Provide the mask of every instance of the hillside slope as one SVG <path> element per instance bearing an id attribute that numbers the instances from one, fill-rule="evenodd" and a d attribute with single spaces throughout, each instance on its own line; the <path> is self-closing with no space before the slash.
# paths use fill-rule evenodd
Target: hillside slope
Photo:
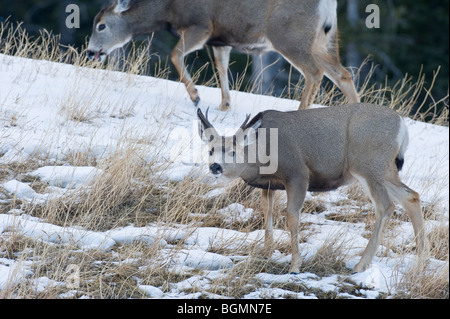
<path id="1" fill-rule="evenodd" d="M 263 261 L 254 250 L 263 242 L 263 231 L 250 223 L 260 218 L 257 205 L 229 201 L 210 210 L 205 206 L 187 213 L 183 219 L 162 217 L 164 209 L 154 202 L 127 206 L 127 188 L 142 191 L 161 183 L 159 201 L 164 205 L 179 192 L 178 186 L 192 183 L 206 192 L 197 194 L 199 201 L 212 200 L 230 192 L 225 185 L 217 184 L 209 177 L 205 162 L 206 153 L 197 135 L 196 109 L 189 100 L 183 84 L 155 78 L 0 55 L 0 296 L 16 297 L 25 296 L 70 298 L 103 296 L 86 281 L 69 284 L 67 270 L 71 265 L 85 277 L 105 276 L 112 297 L 187 298 L 228 298 L 317 298 L 321 297 L 372 298 L 409 289 L 415 284 L 406 282 L 415 260 L 412 226 L 399 210 L 371 268 L 362 274 L 350 274 L 367 242 L 366 215 L 370 225 L 372 208 L 358 190 L 347 188 L 324 194 L 308 194 L 308 201 L 319 208 L 301 216 L 302 239 L 301 248 L 306 261 L 316 260 L 325 250 L 335 249 L 337 244 L 343 256 L 332 257 L 342 266 L 324 273 L 311 266 L 299 275 L 284 274 L 289 261 L 288 234 L 280 225 L 276 231 L 277 247 L 272 259 Z M 431 235 L 444 232 L 448 242 L 449 181 L 449 128 L 407 120 L 411 140 L 402 177 L 404 182 L 420 193 L 427 213 L 427 232 Z M 216 111 L 220 101 L 220 89 L 199 86 L 202 110 L 210 107 L 210 118 L 220 131 L 230 134 L 242 123 L 247 113 L 254 115 L 265 109 L 295 110 L 299 102 L 232 91 L 233 110 L 227 113 Z M 138 218 L 120 220 L 110 224 L 92 223 L 74 208 L 97 196 L 103 201 L 101 211 L 106 220 L 121 207 Z M 446 278 L 448 291 L 448 246 L 433 255 L 428 276 Z M 52 271 L 43 272 L 42 267 L 56 256 L 71 256 L 73 263 L 62 263 Z M 108 205 L 106 193 L 113 194 L 120 183 L 121 203 Z M 126 272 L 126 280 L 114 282 L 120 270 Z M 52 209 L 57 212 L 52 218 L 42 212 Z M 285 197 L 279 194 L 278 206 L 284 206 Z M 78 254 L 89 255 L 92 260 L 77 259 Z M 42 261 L 31 258 L 38 250 Z M 250 268 L 251 263 L 261 264 L 259 269 Z M 219 219 L 221 223 L 211 224 L 210 219 Z M 135 173 L 138 168 L 149 175 Z M 152 280 L 156 272 L 161 280 Z M 345 215 L 358 216 L 349 220 Z M 237 282 L 244 277 L 239 287 Z"/>

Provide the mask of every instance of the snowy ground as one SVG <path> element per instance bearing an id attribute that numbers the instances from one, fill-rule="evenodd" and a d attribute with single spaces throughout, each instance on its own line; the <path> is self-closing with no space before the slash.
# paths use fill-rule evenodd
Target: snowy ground
<path id="1" fill-rule="evenodd" d="M 65 198 L 90 185 L 103 172 L 101 167 L 69 165 L 67 159 L 70 154 L 87 154 L 95 163 L 110 157 L 127 143 L 132 142 L 139 146 L 140 155 L 144 160 L 170 164 L 162 172 L 167 179 L 181 181 L 187 176 L 202 176 L 207 174 L 206 166 L 200 164 L 206 155 L 197 136 L 196 111 L 181 84 L 171 81 L 0 55 L 0 206 L 9 208 L 0 210 L 0 243 L 8 242 L 13 236 L 21 235 L 31 240 L 68 249 L 116 254 L 122 247 L 137 242 L 159 249 L 159 257 L 167 256 L 167 273 L 185 274 L 185 279 L 154 286 L 143 283 L 137 277 L 138 289 L 148 298 L 221 298 L 218 281 L 249 260 L 249 256 L 238 252 L 262 243 L 264 234 L 262 230 L 247 232 L 229 229 L 178 224 L 164 225 L 154 224 L 138 227 L 132 224 L 104 231 L 94 231 L 75 225 L 53 225 L 18 207 L 7 206 L 13 201 L 39 206 L 54 198 Z M 380 248 L 371 268 L 363 273 L 351 275 L 351 271 L 323 276 L 312 272 L 293 275 L 268 270 L 252 275 L 250 282 L 257 282 L 242 298 L 315 298 L 326 296 L 349 298 L 374 298 L 396 293 L 403 274 L 415 263 L 415 253 L 404 253 L 396 247 L 414 247 L 412 225 L 406 221 L 398 221 L 390 228 L 389 245 Z M 449 128 L 407 120 L 411 140 L 402 177 L 404 182 L 421 194 L 424 205 L 435 210 L 434 218 L 426 222 L 428 232 L 442 225 L 448 228 L 449 194 Z M 305 260 L 313 257 L 324 244 L 337 237 L 346 247 L 345 267 L 352 268 L 368 242 L 364 219 L 352 223 L 329 217 L 340 213 L 344 205 L 336 206 L 337 202 L 350 202 L 344 209 L 348 212 L 356 211 L 358 204 L 350 201 L 346 189 L 336 191 L 320 195 L 308 194 L 310 200 L 318 199 L 326 207 L 320 212 L 302 215 L 301 223 L 307 226 L 305 241 L 300 244 Z M 233 110 L 227 113 L 216 111 L 220 101 L 220 89 L 199 87 L 202 109 L 210 108 L 210 118 L 220 131 L 230 133 L 242 123 L 247 113 L 254 115 L 265 109 L 295 110 L 299 102 L 237 92 L 232 93 Z M 0 245 L 0 290 L 31 283 L 38 293 L 53 286 L 68 288 L 57 297 L 87 297 L 81 289 L 71 288 L 67 280 L 52 281 L 46 276 L 34 276 L 34 259 L 21 259 L 19 252 L 12 256 L 4 252 Z M 248 220 L 257 212 L 237 202 L 217 211 L 227 222 Z M 35 188 L 8 171 L 11 165 L 30 162 L 39 163 L 25 172 L 27 176 L 33 176 L 49 185 L 44 190 Z M 288 265 L 290 258 L 289 252 L 276 250 L 270 260 L 277 265 Z M 448 271 L 448 262 L 432 259 L 429 264 L 439 271 Z M 277 228 L 275 235 L 279 243 L 288 243 L 288 232 Z M 219 195 L 225 185 L 218 185 L 208 196 Z M 155 143 L 145 142 L 156 139 L 160 150 L 155 153 Z M 227 247 L 223 254 L 215 247 Z M 133 265 L 133 258 L 125 262 Z"/>

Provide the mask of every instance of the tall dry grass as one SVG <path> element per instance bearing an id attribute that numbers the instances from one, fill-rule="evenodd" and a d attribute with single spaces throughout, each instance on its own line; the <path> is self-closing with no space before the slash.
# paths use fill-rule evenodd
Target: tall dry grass
<path id="1" fill-rule="evenodd" d="M 105 158 L 93 158 L 91 154 L 79 152 L 67 155 L 64 161 L 73 165 L 90 165 L 100 168 L 102 173 L 96 177 L 92 184 L 62 198 L 50 200 L 43 204 L 26 203 L 12 197 L 0 188 L 1 199 L 8 203 L 0 205 L 2 214 L 17 208 L 30 215 L 64 227 L 80 227 L 95 231 L 103 231 L 132 224 L 138 227 L 150 224 L 165 225 L 183 225 L 191 227 L 225 227 L 245 232 L 263 228 L 262 215 L 245 222 L 228 223 L 216 211 L 237 202 L 260 212 L 260 193 L 240 182 L 235 182 L 216 196 L 203 196 L 217 187 L 205 181 L 204 176 L 189 176 L 177 182 L 164 179 L 164 172 L 171 164 L 143 160 L 141 154 L 151 148 L 156 155 L 165 144 L 155 138 L 147 141 L 144 151 L 142 144 L 127 140 L 125 135 L 122 142 L 115 153 Z M 115 247 L 111 252 L 81 251 L 74 245 L 52 245 L 12 233 L 7 236 L 0 236 L 0 255 L 30 266 L 32 274 L 20 283 L 13 282 L 0 292 L 0 298 L 76 298 L 84 296 L 95 298 L 138 298 L 146 296 L 139 288 L 141 284 L 161 287 L 168 292 L 170 285 L 196 275 L 196 273 L 175 273 L 170 271 L 167 255 L 162 256 L 157 246 L 149 246 L 139 242 Z M 138 46 L 132 43 L 130 58 L 125 61 L 111 59 L 104 65 L 86 59 L 83 48 L 64 47 L 59 44 L 59 37 L 43 30 L 38 38 L 31 38 L 23 27 L 6 22 L 0 25 L 0 53 L 13 56 L 71 64 L 80 67 L 120 71 L 139 75 L 147 73 L 151 59 L 158 59 L 158 55 L 150 54 L 150 45 Z M 426 120 L 439 125 L 448 125 L 448 98 L 427 105 L 418 99 L 431 94 L 433 83 L 426 83 L 424 74 L 417 79 L 407 77 L 392 87 L 369 84 L 373 68 L 366 79 L 359 79 L 362 101 L 387 105 L 404 115 L 419 120 Z M 238 298 L 263 286 L 253 275 L 263 272 L 276 274 L 285 273 L 288 264 L 260 259 L 256 247 L 243 247 L 239 253 L 250 258 L 241 260 L 223 276 L 212 281 L 209 293 Z M 448 268 L 433 271 L 418 264 L 398 278 L 398 288 L 406 292 L 404 296 L 410 298 L 448 298 Z M 333 273 L 347 275 L 343 260 L 346 256 L 345 245 L 340 235 L 329 238 L 313 257 L 304 264 L 303 270 L 326 276 Z M 25 163 L 14 163 L 0 167 L 0 182 L 14 178 L 31 184 L 37 192 L 45 192 L 49 185 L 26 174 L 32 169 L 39 167 L 46 159 L 31 159 Z M 437 227 L 430 236 L 432 257 L 448 263 L 448 227 Z M 93 115 L 72 96 L 68 96 L 61 112 L 75 123 L 90 120 Z M 321 91 L 315 102 L 326 105 L 346 102 L 339 91 L 327 85 Z M 285 196 L 277 195 L 275 206 L 275 227 L 283 229 L 285 222 L 282 212 L 286 204 Z M 369 215 L 364 204 L 360 204 L 361 209 L 351 216 L 335 215 L 328 218 L 352 223 L 361 221 L 361 215 Z M 70 289 L 66 283 L 71 265 L 77 265 L 81 281 L 76 289 Z M 325 209 L 319 195 L 304 206 L 307 211 L 313 213 Z M 366 202 L 367 198 L 356 188 L 349 188 L 350 204 Z M 286 97 L 299 99 L 302 84 L 290 84 Z M 233 89 L 243 89 L 246 71 L 250 68 L 250 61 L 246 69 L 232 82 Z M 152 73 L 166 79 L 168 70 L 162 60 Z M 59 284 L 40 290 L 37 284 L 45 277 Z M 231 255 L 236 252 L 223 247 L 211 247 L 211 251 Z M 281 288 L 299 292 L 306 289 L 302 286 L 285 284 Z M 183 246 L 181 241 L 173 243 L 173 255 Z M 288 253 L 290 248 L 278 243 L 277 250 Z M 218 85 L 218 79 L 216 74 L 207 84 Z M 121 114 L 132 112 L 132 102 L 127 109 L 117 111 Z M 260 84 L 255 83 L 246 89 L 252 91 Z M 405 257 L 410 251 L 409 247 L 404 247 Z M 198 72 L 193 78 L 200 78 Z"/>
<path id="2" fill-rule="evenodd" d="M 155 77 L 167 79 L 169 71 L 166 61 L 162 61 L 158 55 L 150 52 L 152 38 L 140 45 L 133 42 L 129 47 L 129 52 L 126 59 L 116 58 L 111 58 L 104 64 L 88 60 L 85 53 L 87 44 L 79 48 L 59 44 L 59 36 L 54 35 L 43 28 L 37 38 L 30 37 L 20 23 L 15 25 L 7 21 L 0 24 L 0 53 L 13 56 L 71 64 L 78 66 L 120 71 L 130 74 L 141 75 L 147 74 L 152 59 L 158 61 L 152 71 Z M 386 105 L 396 110 L 402 115 L 421 121 L 425 121 L 435 124 L 448 126 L 449 108 L 449 95 L 437 100 L 433 99 L 432 92 L 440 67 L 435 71 L 430 79 L 426 81 L 426 75 L 422 71 L 416 79 L 408 75 L 392 86 L 382 83 L 375 84 L 371 82 L 376 66 L 365 60 L 359 69 L 354 70 L 355 82 L 359 84 L 359 93 L 363 102 Z M 320 91 L 315 103 L 325 105 L 341 104 L 347 102 L 335 85 L 327 84 Z M 250 72 L 251 62 L 250 57 L 243 71 L 230 81 L 232 89 L 253 92 L 257 91 L 261 84 L 257 81 L 245 85 L 244 81 Z M 286 90 L 282 97 L 300 100 L 303 82 L 292 83 L 289 77 Z M 209 79 L 202 78 L 205 85 L 219 85 L 218 76 L 215 72 L 213 77 Z M 202 68 L 192 75 L 194 80 L 201 79 Z M 365 77 L 361 79 L 361 72 L 362 68 L 369 68 Z M 213 57 L 209 53 L 211 67 L 215 65 Z M 258 79 L 262 76 L 254 76 Z"/>

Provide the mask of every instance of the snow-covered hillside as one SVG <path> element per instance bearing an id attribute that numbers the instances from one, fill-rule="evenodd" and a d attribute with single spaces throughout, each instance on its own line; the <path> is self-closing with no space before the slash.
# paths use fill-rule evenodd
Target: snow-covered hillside
<path id="1" fill-rule="evenodd" d="M 263 243 L 263 230 L 245 231 L 183 223 L 162 224 L 157 222 L 138 226 L 131 224 L 102 231 L 89 229 L 76 225 L 56 225 L 33 215 L 33 207 L 39 207 L 54 199 L 73 198 L 79 191 L 88 189 L 104 171 L 105 167 L 97 164 L 112 158 L 120 151 L 130 146 L 144 162 L 158 163 L 162 177 L 175 182 L 183 181 L 187 176 L 204 178 L 204 183 L 211 183 L 204 161 L 206 154 L 197 135 L 196 109 L 192 104 L 182 84 L 155 78 L 0 55 L 0 292 L 28 285 L 38 293 L 58 287 L 57 297 L 89 297 L 89 293 L 81 287 L 71 287 L 63 277 L 58 280 L 34 273 L 36 260 L 24 256 L 16 248 L 13 254 L 5 252 L 8 244 L 18 234 L 32 241 L 68 250 L 89 252 L 100 251 L 96 263 L 102 264 L 101 256 L 119 254 L 121 249 L 136 242 L 157 249 L 159 257 L 168 261 L 164 265 L 168 280 L 162 285 L 152 286 L 136 275 L 136 289 L 148 298 L 219 298 L 229 296 L 219 290 L 220 278 L 233 274 L 238 277 L 240 264 L 248 262 L 251 249 Z M 414 265 L 415 254 L 404 250 L 415 246 L 412 225 L 401 217 L 388 229 L 388 239 L 378 251 L 371 268 L 363 273 L 350 275 L 351 271 L 324 275 L 309 272 L 293 275 L 266 270 L 251 276 L 248 293 L 243 293 L 242 298 L 317 298 L 321 293 L 344 298 L 374 298 L 383 294 L 396 294 L 403 277 Z M 430 234 L 439 228 L 448 227 L 449 195 L 449 128 L 407 120 L 411 140 L 402 177 L 404 182 L 420 193 L 424 205 L 433 215 L 425 223 Z M 310 201 L 319 200 L 324 207 L 321 211 L 302 215 L 301 220 L 304 237 L 300 247 L 306 261 L 314 256 L 323 246 L 337 238 L 345 247 L 345 267 L 352 268 L 367 244 L 367 232 L 364 219 L 350 222 L 332 216 L 360 210 L 371 210 L 371 205 L 350 200 L 347 188 L 324 194 L 307 194 Z M 232 111 L 226 113 L 216 111 L 220 101 L 220 89 L 199 86 L 202 110 L 210 107 L 210 119 L 221 132 L 232 133 L 242 122 L 248 112 L 254 115 L 265 109 L 296 110 L 299 102 L 232 91 Z M 210 213 L 223 216 L 224 221 L 245 221 L 260 213 L 237 202 Z M 431 272 L 448 274 L 448 246 L 447 261 L 431 258 L 429 265 Z M 288 265 L 290 258 L 288 251 L 276 250 L 270 262 L 279 265 Z M 277 229 L 275 235 L 280 245 L 289 243 L 289 234 L 283 229 Z M 226 185 L 213 185 L 215 189 L 204 196 L 218 196 Z M 38 190 L 24 175 L 46 184 Z M 132 257 L 120 262 L 140 268 Z M 75 165 L 77 156 L 82 156 L 89 165 Z M 174 273 L 183 278 L 171 281 Z M 14 167 L 25 165 L 18 174 Z M 303 289 L 291 290 L 292 285 Z M 246 248 L 249 252 L 241 255 Z"/>

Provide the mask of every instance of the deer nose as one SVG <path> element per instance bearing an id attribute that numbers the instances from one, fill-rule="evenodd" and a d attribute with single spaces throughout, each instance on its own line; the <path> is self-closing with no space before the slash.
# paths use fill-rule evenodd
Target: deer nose
<path id="1" fill-rule="evenodd" d="M 90 50 L 87 51 L 87 56 L 89 60 L 92 60 L 94 58 L 95 54 L 96 53 Z"/>
<path id="2" fill-rule="evenodd" d="M 211 172 L 215 175 L 217 175 L 222 174 L 223 170 L 221 166 L 219 164 L 215 163 L 213 163 L 210 167 Z"/>

